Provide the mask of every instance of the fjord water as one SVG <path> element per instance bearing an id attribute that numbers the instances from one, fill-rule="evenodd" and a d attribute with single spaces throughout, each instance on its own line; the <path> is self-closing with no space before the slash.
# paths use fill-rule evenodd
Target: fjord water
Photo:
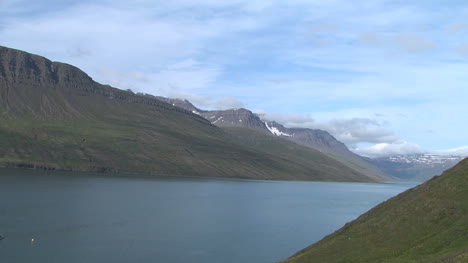
<path id="1" fill-rule="evenodd" d="M 284 259 L 300 249 L 322 238 L 377 204 L 415 185 L 410 183 L 404 184 L 377 184 L 230 180 L 177 178 L 157 178 L 131 177 L 62 172 L 39 172 L 27 170 L 0 169 L 0 234 L 5 237 L 0 243 L 0 262 L 154 262 L 177 263 L 182 262 L 205 263 L 215 262 L 234 263 L 272 263 Z"/>

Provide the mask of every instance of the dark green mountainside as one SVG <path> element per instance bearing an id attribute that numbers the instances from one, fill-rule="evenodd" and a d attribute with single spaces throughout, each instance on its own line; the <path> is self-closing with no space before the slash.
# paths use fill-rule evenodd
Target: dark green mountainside
<path id="1" fill-rule="evenodd" d="M 287 259 L 284 263 L 303 263 L 307 262 L 328 263 L 422 263 L 468 263 L 468 157 L 457 165 L 442 174 L 377 206 L 334 233 Z"/>
<path id="2" fill-rule="evenodd" d="M 384 178 L 389 181 L 396 179 L 385 173 L 377 167 L 371 164 L 369 160 L 350 151 L 345 144 L 339 141 L 328 132 L 320 129 L 298 128 L 288 128 L 274 121 L 262 120 L 260 116 L 245 108 L 240 108 L 225 110 L 206 111 L 196 107 L 186 99 L 169 98 L 153 96 L 149 94 L 141 94 L 160 100 L 202 116 L 216 126 L 230 130 L 230 133 L 237 137 L 235 133 L 240 130 L 240 136 L 248 136 L 252 133 L 242 131 L 248 129 L 258 131 L 281 138 L 312 149 L 321 152 L 353 169 L 370 177 L 377 178 Z M 255 138 L 260 138 L 256 135 Z"/>
<path id="3" fill-rule="evenodd" d="M 253 145 L 246 144 L 198 115 L 158 100 L 96 83 L 87 75 L 77 68 L 63 63 L 52 62 L 42 57 L 0 46 L 0 166 L 91 171 L 105 171 L 170 175 L 231 177 L 261 179 L 365 181 L 376 181 L 377 177 L 368 176 L 312 149 L 302 149 L 300 159 L 295 156 L 298 145 L 273 137 L 269 143 L 275 146 L 275 151 Z"/>

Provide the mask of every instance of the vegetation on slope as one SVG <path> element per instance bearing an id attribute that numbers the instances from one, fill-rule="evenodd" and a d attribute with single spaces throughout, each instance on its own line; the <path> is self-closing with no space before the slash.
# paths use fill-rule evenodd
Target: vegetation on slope
<path id="1" fill-rule="evenodd" d="M 289 263 L 315 262 L 320 263 L 378 263 L 435 263 L 468 262 L 468 157 L 451 169 L 425 183 L 407 191 L 379 205 L 324 239 L 300 251 L 284 262 Z"/>
<path id="2" fill-rule="evenodd" d="M 287 158 L 263 149 L 248 147 L 240 143 L 232 136 L 200 116 L 158 100 L 96 83 L 82 71 L 72 66 L 60 63 L 52 62 L 42 57 L 0 46 L 0 166 L 95 171 L 105 171 L 170 175 L 186 175 L 267 179 L 368 181 L 373 180 L 330 158 L 317 154 L 305 164 L 299 164 L 292 155 Z"/>
<path id="3" fill-rule="evenodd" d="M 240 144 L 256 151 L 261 151 L 271 155 L 277 156 L 284 160 L 289 166 L 293 167 L 305 175 L 313 175 L 318 180 L 328 181 L 331 177 L 335 181 L 361 181 L 365 174 L 367 177 L 366 181 L 377 181 L 382 178 L 370 173 L 365 173 L 356 169 L 350 169 L 351 165 L 347 166 L 337 161 L 326 154 L 320 152 L 309 147 L 297 144 L 285 138 L 279 137 L 246 127 L 227 127 L 222 128 L 233 137 Z M 339 171 L 347 169 L 349 173 L 340 175 Z M 310 169 L 311 166 L 315 169 Z"/>

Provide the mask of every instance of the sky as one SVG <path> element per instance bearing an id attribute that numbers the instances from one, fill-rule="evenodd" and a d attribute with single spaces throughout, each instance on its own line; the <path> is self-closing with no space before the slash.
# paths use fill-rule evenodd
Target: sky
<path id="1" fill-rule="evenodd" d="M 464 0 L 363 0 L 359 1 L 337 0 L 292 0 L 284 1 L 262 0 L 173 0 L 169 1 L 147 0 L 85 0 L 81 1 L 61 0 L 0 0 L 0 45 L 23 50 L 77 66 L 98 82 L 133 91 L 162 96 L 187 99 L 202 109 L 248 108 L 269 120 L 274 120 L 288 127 L 317 128 L 327 130 L 357 153 L 371 157 L 428 152 L 468 154 L 468 2 Z"/>

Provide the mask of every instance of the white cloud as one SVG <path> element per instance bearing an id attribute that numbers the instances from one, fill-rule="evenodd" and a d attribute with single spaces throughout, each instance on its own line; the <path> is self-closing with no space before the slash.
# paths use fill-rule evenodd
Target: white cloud
<path id="1" fill-rule="evenodd" d="M 363 118 L 355 118 L 349 119 L 333 120 L 321 123 L 317 123 L 314 127 L 328 131 L 338 139 L 346 144 L 351 148 L 353 148 L 362 143 L 392 143 L 396 142 L 400 139 L 397 135 L 381 126 L 381 124 L 374 120 Z"/>
<path id="2" fill-rule="evenodd" d="M 267 112 L 263 110 L 255 110 L 252 112 L 254 112 L 259 115 L 262 119 L 270 121 L 275 121 L 285 126 L 290 128 L 297 127 L 310 127 L 314 125 L 315 121 L 310 114 L 289 114 L 274 112 Z"/>
<path id="3" fill-rule="evenodd" d="M 444 150 L 432 151 L 432 153 L 444 155 L 450 155 L 463 156 L 468 157 L 468 146 L 461 146 L 463 147 L 459 147 L 451 149 Z"/>
<path id="4" fill-rule="evenodd" d="M 192 103 L 193 105 L 202 110 L 224 110 L 237 108 L 241 108 L 245 107 L 244 103 L 236 98 L 232 97 L 226 97 L 216 98 L 209 96 L 203 96 L 187 93 L 182 93 L 174 92 L 167 97 L 182 99 L 186 99 Z"/>
<path id="5" fill-rule="evenodd" d="M 466 11 L 458 5 L 452 5 L 439 9 L 434 1 L 416 2 L 372 0 L 354 2 L 339 0 L 322 1 L 314 0 L 275 1 L 271 0 L 210 0 L 192 1 L 188 0 L 80 1 L 71 5 L 64 1 L 33 3 L 29 1 L 9 0 L 0 6 L 0 43 L 78 66 L 99 82 L 108 83 L 117 87 L 157 95 L 186 98 L 203 108 L 232 108 L 246 105 L 272 112 L 290 112 L 286 115 L 277 114 L 273 117 L 286 125 L 328 129 L 352 146 L 365 142 L 395 144 L 402 138 L 428 148 L 444 149 L 466 144 L 466 138 L 459 131 L 468 129 L 466 122 L 461 121 L 468 110 L 463 98 L 467 98 L 466 80 L 468 49 L 463 43 L 468 43 L 468 38 L 465 33 L 466 23 L 456 19 L 466 16 Z M 427 130 L 434 131 L 429 136 Z"/>
<path id="6" fill-rule="evenodd" d="M 373 145 L 369 147 L 357 148 L 352 151 L 363 156 L 374 158 L 377 157 L 383 157 L 395 155 L 416 154 L 426 153 L 427 151 L 423 149 L 419 146 L 415 144 L 409 143 L 404 141 L 397 143 L 380 143 Z"/>
<path id="7" fill-rule="evenodd" d="M 467 129 L 466 122 L 461 121 L 467 111 L 467 106 L 462 100 L 444 104 L 435 103 L 398 106 L 389 106 L 353 108 L 348 108 L 327 112 L 315 112 L 307 114 L 281 114 L 255 110 L 270 120 L 275 120 L 289 127 L 300 127 L 327 130 L 338 139 L 344 142 L 351 149 L 357 148 L 364 149 L 372 145 L 382 143 L 393 145 L 404 146 L 408 149 L 407 144 L 401 145 L 403 140 L 419 146 L 424 149 L 438 149 L 449 146 L 455 147 L 466 144 L 466 135 L 460 131 Z M 391 148 L 387 147 L 381 151 Z"/>
<path id="8" fill-rule="evenodd" d="M 159 96 L 172 97 L 181 96 L 181 94 L 194 94 L 198 90 L 202 90 L 211 86 L 222 72 L 219 68 L 202 65 L 195 61 L 184 61 L 184 65 L 180 64 L 175 66 L 173 65 L 166 69 L 151 73 L 136 71 L 122 71 L 112 68 L 98 68 L 97 71 L 101 79 L 106 80 L 106 84 L 123 89 L 131 89 L 135 91 Z M 191 68 L 189 64 L 192 63 Z"/>
<path id="9" fill-rule="evenodd" d="M 228 109 L 241 108 L 245 107 L 244 103 L 237 99 L 232 97 L 223 97 L 219 99 L 218 99 L 212 103 L 212 107 L 210 108 L 214 108 L 224 110 Z"/>
<path id="10" fill-rule="evenodd" d="M 137 88 L 140 86 L 145 85 L 149 82 L 149 78 L 145 73 L 141 72 L 125 72 L 110 68 L 99 68 L 97 71 L 99 75 L 104 76 L 109 82 L 103 83 L 122 89 L 131 89 L 135 91 L 141 91 Z"/>
<path id="11" fill-rule="evenodd" d="M 310 114 L 290 114 L 274 113 L 257 110 L 255 112 L 261 116 L 264 119 L 280 123 L 289 128 L 303 128 L 320 129 L 328 131 L 335 137 L 342 142 L 353 148 L 362 143 L 394 143 L 400 141 L 400 138 L 394 133 L 382 126 L 382 124 L 375 120 L 366 118 L 336 119 L 325 121 L 315 121 Z"/>

